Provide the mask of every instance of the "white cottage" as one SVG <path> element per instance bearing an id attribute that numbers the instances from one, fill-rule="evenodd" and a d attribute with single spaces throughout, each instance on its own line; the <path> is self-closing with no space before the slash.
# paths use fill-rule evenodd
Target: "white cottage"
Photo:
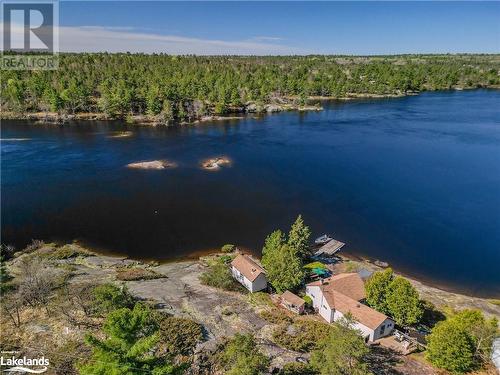
<path id="1" fill-rule="evenodd" d="M 327 279 L 307 284 L 306 289 L 306 294 L 313 300 L 313 306 L 324 319 L 330 323 L 338 320 L 350 313 L 356 322 L 353 327 L 361 332 L 366 341 L 374 341 L 391 333 L 394 328 L 394 322 L 385 315 L 365 305 L 361 301 L 365 300 L 364 283 L 357 273 L 345 273 L 333 276 Z"/>
<path id="2" fill-rule="evenodd" d="M 267 280 L 265 274 L 265 270 L 254 260 L 248 255 L 244 254 L 240 254 L 232 261 L 231 265 L 231 269 L 233 277 L 243 285 L 251 292 L 259 291 L 267 288 Z"/>

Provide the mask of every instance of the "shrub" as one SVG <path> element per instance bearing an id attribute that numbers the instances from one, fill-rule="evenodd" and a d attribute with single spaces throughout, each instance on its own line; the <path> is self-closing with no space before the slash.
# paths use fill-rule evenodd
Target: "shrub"
<path id="1" fill-rule="evenodd" d="M 273 333 L 273 341 L 280 346 L 286 349 L 301 352 L 308 352 L 317 348 L 319 342 L 329 336 L 334 326 L 321 322 L 310 320 L 297 320 L 290 326 L 284 324 L 277 327 Z"/>
<path id="2" fill-rule="evenodd" d="M 236 248 L 236 246 L 232 244 L 226 244 L 222 246 L 221 251 L 224 253 L 229 253 L 233 252 Z"/>
<path id="3" fill-rule="evenodd" d="M 202 326 L 194 321 L 188 319 L 170 316 L 162 316 L 159 321 L 159 330 L 160 338 L 159 343 L 160 347 L 159 352 L 160 355 L 188 355 L 192 354 L 196 346 L 203 338 Z"/>
<path id="4" fill-rule="evenodd" d="M 57 260 L 62 260 L 66 259 L 75 258 L 79 256 L 86 257 L 92 255 L 91 253 L 86 250 L 74 245 L 69 244 L 61 247 L 56 248 L 54 251 L 50 252 L 45 255 L 48 259 Z"/>
<path id="5" fill-rule="evenodd" d="M 120 288 L 112 284 L 104 284 L 96 286 L 93 290 L 93 294 L 94 302 L 96 310 L 102 313 L 106 313 L 122 308 L 128 308 L 134 306 L 134 301 L 133 297 L 129 294 L 126 288 Z"/>
<path id="6" fill-rule="evenodd" d="M 167 277 L 163 275 L 154 271 L 138 267 L 130 268 L 125 267 L 117 270 L 117 274 L 116 276 L 117 280 L 124 281 L 150 280 L 153 279 L 163 278 Z"/>
<path id="7" fill-rule="evenodd" d="M 498 335 L 498 321 L 494 318 L 486 320 L 481 312 L 477 310 L 463 310 L 452 315 L 447 319 L 436 324 L 428 338 L 428 343 L 426 356 L 428 360 L 436 366 L 447 370 L 454 373 L 463 373 L 482 366 L 490 360 L 493 339 Z"/>
<path id="8" fill-rule="evenodd" d="M 313 375 L 317 374 L 315 370 L 308 364 L 301 363 L 297 362 L 292 362 L 290 363 L 286 363 L 283 367 L 278 374 L 281 375 Z"/>
<path id="9" fill-rule="evenodd" d="M 259 307 L 270 307 L 274 306 L 271 299 L 270 295 L 266 293 L 262 292 L 256 292 L 252 293 L 248 293 L 248 300 L 251 305 Z"/>
<path id="10" fill-rule="evenodd" d="M 233 338 L 226 343 L 220 355 L 220 362 L 225 371 L 224 374 L 229 375 L 259 375 L 266 372 L 270 362 L 268 358 L 258 350 L 253 336 L 251 335 L 236 334 Z"/>
<path id="11" fill-rule="evenodd" d="M 292 319 L 288 316 L 282 311 L 278 309 L 275 308 L 273 309 L 261 311 L 259 315 L 264 319 L 269 322 L 273 324 L 288 324 L 292 323 Z"/>
<path id="12" fill-rule="evenodd" d="M 341 374 L 359 375 L 370 374 L 367 369 L 366 358 L 369 351 L 365 344 L 363 339 L 357 331 L 345 327 L 337 326 L 331 330 L 329 335 L 321 339 L 318 344 L 318 348 L 314 350 L 311 356 L 311 366 L 322 375 Z"/>
<path id="13" fill-rule="evenodd" d="M 39 249 L 45 245 L 44 241 L 32 239 L 32 241 L 24 250 L 24 252 L 29 253 L 33 252 Z"/>
<path id="14" fill-rule="evenodd" d="M 200 276 L 200 280 L 202 284 L 209 286 L 214 287 L 225 290 L 231 291 L 240 290 L 240 287 L 233 278 L 231 273 L 227 265 L 218 262 L 213 264 L 209 266 L 207 271 L 206 271 Z"/>
<path id="15" fill-rule="evenodd" d="M 302 297 L 304 300 L 307 306 L 311 307 L 313 305 L 313 301 L 312 298 L 306 295 L 307 296 Z"/>

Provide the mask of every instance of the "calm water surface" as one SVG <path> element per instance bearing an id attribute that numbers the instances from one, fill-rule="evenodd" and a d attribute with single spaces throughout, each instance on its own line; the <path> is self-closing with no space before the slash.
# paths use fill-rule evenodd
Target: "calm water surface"
<path id="1" fill-rule="evenodd" d="M 346 252 L 387 261 L 397 269 L 413 276 L 432 280 L 442 286 L 485 296 L 500 296 L 500 91 L 480 91 L 430 93 L 408 98 L 325 104 L 325 110 L 317 113 L 290 113 L 182 128 L 132 128 L 132 137 L 110 138 L 114 131 L 126 129 L 122 123 L 80 123 L 62 127 L 35 125 L 19 121 L 3 121 L 1 134 L 2 242 L 22 247 L 33 238 L 62 241 L 81 240 L 89 245 L 138 258 L 170 259 L 228 243 L 237 243 L 259 252 L 266 234 L 277 228 L 286 229 L 300 212 L 316 236 L 326 232 L 349 244 Z M 156 171 L 125 169 L 127 162 L 167 158 L 178 163 L 177 169 Z M 233 166 L 213 173 L 202 170 L 198 166 L 201 159 L 225 154 L 233 160 Z"/>

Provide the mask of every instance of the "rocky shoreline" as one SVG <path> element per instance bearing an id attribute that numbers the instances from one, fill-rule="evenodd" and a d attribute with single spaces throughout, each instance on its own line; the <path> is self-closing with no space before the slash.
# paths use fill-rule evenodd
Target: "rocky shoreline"
<path id="1" fill-rule="evenodd" d="M 280 104 L 272 104 L 260 105 L 252 104 L 242 107 L 232 109 L 228 115 L 206 115 L 199 117 L 194 116 L 191 121 L 174 121 L 166 122 L 159 116 L 136 114 L 129 115 L 124 118 L 114 118 L 109 116 L 104 113 L 93 112 L 77 113 L 72 114 L 51 112 L 29 112 L 21 113 L 5 111 L 0 111 L 0 119 L 5 120 L 27 120 L 34 121 L 41 124 L 54 124 L 61 125 L 73 121 L 110 121 L 123 120 L 129 124 L 141 126 L 162 126 L 185 125 L 196 124 L 219 121 L 241 120 L 245 114 L 254 114 L 275 113 L 287 111 L 320 111 L 324 108 L 318 105 L 298 105 L 287 103 Z"/>
<path id="2" fill-rule="evenodd" d="M 225 338 L 243 332 L 253 334 L 261 351 L 271 359 L 271 368 L 282 368 L 285 363 L 295 362 L 298 357 L 307 358 L 308 354 L 283 348 L 274 341 L 273 333 L 282 321 L 294 319 L 294 315 L 281 308 L 282 319 L 278 321 L 266 319 L 264 312 L 273 307 L 273 300 L 257 293 L 253 295 L 238 291 L 227 291 L 203 285 L 199 277 L 208 270 L 214 258 L 228 254 L 213 254 L 189 260 L 184 259 L 161 263 L 153 261 L 141 261 L 122 256 L 104 255 L 85 248 L 76 243 L 60 246 L 37 241 L 36 245 L 14 254 L 13 258 L 6 262 L 9 273 L 17 280 L 27 262 L 38 265 L 58 280 L 64 280 L 65 285 L 72 286 L 114 284 L 129 291 L 134 298 L 147 304 L 162 312 L 178 318 L 188 319 L 201 325 L 204 330 L 204 339 L 196 347 L 189 374 L 207 374 L 198 368 L 204 364 L 206 353 L 214 353 Z M 0 321 L 6 345 L 14 347 L 26 347 L 36 339 L 38 349 L 55 354 L 54 343 L 67 342 L 82 344 L 88 328 L 70 322 L 67 317 L 74 317 L 70 310 L 63 314 L 48 314 L 43 307 L 27 307 L 22 313 L 23 324 L 17 327 L 12 325 L 7 317 Z M 396 373 L 404 375 L 431 375 L 441 373 L 423 360 L 421 354 L 406 356 L 392 351 L 379 351 L 375 350 L 370 366 L 374 373 Z M 439 309 L 452 308 L 458 310 L 469 308 L 481 309 L 487 316 L 500 317 L 500 307 L 482 298 L 475 298 L 448 292 L 411 280 L 423 299 L 430 301 Z M 374 264 L 339 258 L 335 272 L 353 272 L 361 268 L 377 270 Z M 306 316 L 299 319 L 315 320 L 315 316 Z M 66 349 L 58 344 L 59 351 Z"/>

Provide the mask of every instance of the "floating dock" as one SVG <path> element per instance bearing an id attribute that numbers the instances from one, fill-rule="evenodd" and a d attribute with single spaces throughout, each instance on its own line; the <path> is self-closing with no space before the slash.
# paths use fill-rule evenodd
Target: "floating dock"
<path id="1" fill-rule="evenodd" d="M 345 244 L 343 242 L 333 239 L 328 242 L 320 247 L 315 253 L 315 256 L 326 255 L 332 256 L 340 250 Z"/>

